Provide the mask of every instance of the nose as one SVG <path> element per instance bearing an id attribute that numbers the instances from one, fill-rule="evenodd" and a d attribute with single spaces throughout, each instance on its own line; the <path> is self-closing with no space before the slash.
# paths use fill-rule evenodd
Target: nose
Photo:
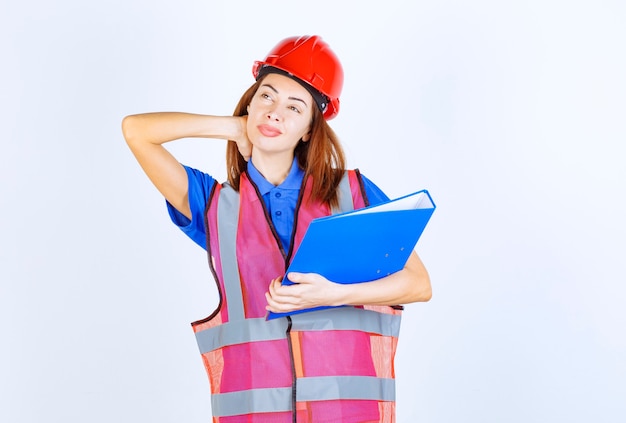
<path id="1" fill-rule="evenodd" d="M 280 114 L 274 108 L 272 109 L 267 111 L 266 117 L 270 120 L 275 121 L 279 121 L 281 118 Z"/>

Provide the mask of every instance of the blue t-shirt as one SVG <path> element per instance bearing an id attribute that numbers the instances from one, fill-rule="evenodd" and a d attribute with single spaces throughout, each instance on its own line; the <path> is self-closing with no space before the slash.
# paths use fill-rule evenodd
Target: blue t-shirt
<path id="1" fill-rule="evenodd" d="M 295 159 L 287 177 L 280 185 L 276 186 L 266 180 L 263 176 L 254 166 L 252 161 L 248 161 L 248 173 L 253 183 L 258 187 L 279 237 L 285 250 L 288 251 L 299 192 L 305 174 L 299 167 Z M 190 219 L 183 215 L 168 202 L 166 202 L 169 215 L 173 223 L 177 226 L 198 245 L 206 250 L 205 212 L 209 195 L 216 181 L 212 176 L 198 170 L 185 166 L 188 177 L 188 198 L 192 218 Z M 372 182 L 361 174 L 368 201 L 371 206 L 388 200 L 387 196 Z"/>

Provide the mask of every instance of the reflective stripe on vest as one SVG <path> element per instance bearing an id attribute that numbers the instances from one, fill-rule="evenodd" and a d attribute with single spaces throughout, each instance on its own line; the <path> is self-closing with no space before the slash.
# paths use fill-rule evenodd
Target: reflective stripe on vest
<path id="1" fill-rule="evenodd" d="M 340 307 L 299 314 L 292 316 L 292 330 L 305 331 L 340 330 L 357 330 L 380 335 L 398 337 L 401 319 L 400 315 L 385 314 L 353 307 Z M 196 333 L 197 342 L 201 353 L 209 352 L 226 346 L 249 342 L 283 339 L 288 328 L 287 319 L 275 319 L 267 321 L 263 318 L 229 322 Z"/>
<path id="2" fill-rule="evenodd" d="M 236 236 L 238 221 L 238 215 L 232 212 L 239 209 L 239 197 L 238 193 L 231 189 L 222 189 L 221 196 L 218 204 L 219 242 L 221 254 L 223 275 L 225 280 L 239 280 L 239 271 L 236 261 Z M 229 321 L 241 320 L 245 319 L 243 299 L 241 290 L 233 284 L 226 283 L 225 288 L 229 306 L 228 310 L 229 314 Z"/>
<path id="3" fill-rule="evenodd" d="M 395 395 L 395 384 L 393 379 L 385 379 L 363 376 L 336 376 L 332 377 L 312 377 L 297 379 L 296 397 L 297 401 L 310 401 L 348 399 L 364 399 L 394 401 Z M 219 394 L 214 394 L 212 398 L 212 410 L 214 415 L 219 417 L 278 411 L 291 411 L 292 399 L 292 388 L 267 388 Z M 302 395 L 303 391 L 306 395 Z"/>
<path id="4" fill-rule="evenodd" d="M 222 417 L 261 414 L 261 420 L 284 413 L 292 415 L 289 421 L 296 421 L 296 409 L 315 421 L 316 416 L 335 416 L 334 408 L 347 415 L 344 421 L 394 421 L 395 382 L 393 372 L 393 357 L 400 327 L 401 314 L 390 307 L 337 307 L 266 321 L 259 299 L 271 279 L 285 271 L 290 253 L 283 252 L 270 221 L 259 193 L 244 173 L 238 193 L 227 184 L 217 187 L 207 210 L 207 232 L 211 267 L 220 288 L 220 306 L 210 317 L 192 324 L 211 382 L 211 402 L 215 423 Z M 309 204 L 310 184 L 306 180 L 302 187 L 294 222 L 293 249 L 297 249 L 311 218 L 348 211 L 366 205 L 358 172 L 348 171 L 338 186 L 339 206 L 331 209 Z M 319 345 L 330 345 L 330 350 L 339 342 L 352 345 L 345 359 L 324 364 Z M 316 404 L 310 411 L 308 403 Z"/>
<path id="5" fill-rule="evenodd" d="M 285 388 L 275 388 L 253 389 L 249 390 L 218 394 L 213 394 L 211 399 L 212 411 L 214 416 L 219 417 L 232 416 L 244 414 L 263 413 L 281 411 L 291 411 L 292 407 L 292 387 Z"/>
<path id="6" fill-rule="evenodd" d="M 338 189 L 338 206 L 332 206 L 332 214 L 335 214 L 354 210 L 354 205 L 351 193 L 350 184 L 349 179 L 346 174 L 341 180 Z"/>

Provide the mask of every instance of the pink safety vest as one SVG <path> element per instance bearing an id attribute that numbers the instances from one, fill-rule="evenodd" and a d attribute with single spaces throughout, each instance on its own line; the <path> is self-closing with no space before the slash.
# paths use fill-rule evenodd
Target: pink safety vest
<path id="1" fill-rule="evenodd" d="M 210 316 L 192 324 L 211 385 L 211 400 L 214 423 L 330 422 L 353 423 L 395 421 L 395 378 L 393 365 L 400 325 L 401 307 L 373 306 L 330 308 L 267 321 L 265 293 L 271 280 L 284 273 L 292 255 L 297 250 L 311 219 L 366 206 L 366 200 L 359 171 L 346 171 L 339 188 L 340 206 L 334 211 L 322 203 L 310 203 L 311 181 L 307 180 L 302 189 L 295 216 L 292 251 L 284 252 L 260 194 L 244 172 L 241 177 L 239 193 L 227 184 L 216 184 L 209 200 L 206 216 L 209 262 L 219 288 L 220 304 Z"/>

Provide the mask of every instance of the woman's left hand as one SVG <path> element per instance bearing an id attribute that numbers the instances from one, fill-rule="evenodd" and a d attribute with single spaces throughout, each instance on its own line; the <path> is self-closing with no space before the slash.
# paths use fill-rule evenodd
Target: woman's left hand
<path id="1" fill-rule="evenodd" d="M 320 275 L 315 273 L 299 273 L 291 272 L 288 277 L 295 284 L 291 285 L 282 285 L 282 277 L 277 278 L 272 280 L 269 286 L 269 291 L 265 294 L 268 305 L 266 307 L 268 311 L 279 313 L 287 312 L 321 306 L 333 306 L 342 305 L 339 300 L 342 288 L 341 284 L 334 283 Z"/>
<path id="2" fill-rule="evenodd" d="M 301 273 L 289 272 L 289 279 L 296 284 L 283 286 L 281 277 L 271 281 L 266 297 L 268 305 L 267 310 L 274 312 L 287 312 L 320 306 L 361 305 L 394 305 L 415 302 L 429 301 L 432 296 L 432 292 L 429 275 L 417 254 L 413 252 L 402 270 L 374 281 L 359 283 L 335 283 L 316 273 Z"/>

